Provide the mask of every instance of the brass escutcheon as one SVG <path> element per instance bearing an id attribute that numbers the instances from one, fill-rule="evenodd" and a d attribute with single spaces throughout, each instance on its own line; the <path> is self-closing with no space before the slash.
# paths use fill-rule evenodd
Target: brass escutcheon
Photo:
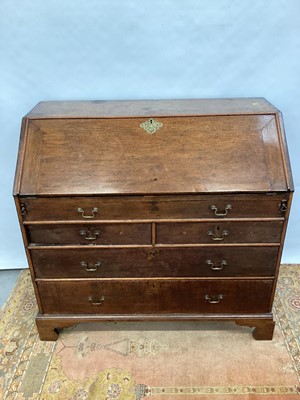
<path id="1" fill-rule="evenodd" d="M 144 129 L 147 133 L 152 135 L 153 134 L 160 129 L 163 125 L 163 124 L 159 122 L 152 118 L 150 118 L 150 119 L 140 124 L 140 127 Z"/>
<path id="2" fill-rule="evenodd" d="M 152 260 L 156 257 L 159 257 L 159 250 L 153 249 L 154 250 L 149 250 L 148 253 L 148 260 Z"/>

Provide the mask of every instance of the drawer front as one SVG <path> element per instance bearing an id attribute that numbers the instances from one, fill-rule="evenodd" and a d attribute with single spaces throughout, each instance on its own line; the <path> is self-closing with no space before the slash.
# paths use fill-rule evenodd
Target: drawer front
<path id="1" fill-rule="evenodd" d="M 151 244 L 151 224 L 117 224 L 99 224 L 95 225 L 75 224 L 64 225 L 56 224 L 47 224 L 27 225 L 27 230 L 29 243 L 54 245 L 61 244 L 88 244 L 111 245 L 142 244 Z"/>
<path id="2" fill-rule="evenodd" d="M 269 280 L 212 280 L 199 281 L 195 280 L 154 280 L 102 281 L 70 281 L 66 282 L 48 281 L 37 281 L 44 313 L 105 314 L 118 314 L 195 313 L 263 313 L 270 312 L 270 306 L 273 281 Z"/>
<path id="3" fill-rule="evenodd" d="M 231 218 L 256 217 L 284 217 L 284 212 L 280 211 L 281 201 L 287 199 L 287 195 L 268 195 L 264 194 L 252 195 L 196 195 L 152 196 L 97 197 L 86 197 L 38 198 L 23 198 L 19 201 L 23 204 L 23 221 L 41 221 L 74 220 L 78 221 L 99 220 L 155 219 L 164 218 L 210 218 L 221 219 L 225 217 Z"/>
<path id="4" fill-rule="evenodd" d="M 31 252 L 36 278 L 120 278 L 175 277 L 223 277 L 274 276 L 278 251 L 278 247 L 248 247 L 244 248 L 238 247 L 204 247 L 200 248 L 164 248 L 156 249 L 134 248 L 113 249 L 109 248 L 101 249 L 68 249 L 64 250 L 50 249 L 32 249 Z"/>
<path id="5" fill-rule="evenodd" d="M 157 235 L 156 240 L 158 244 L 198 244 L 202 243 L 206 244 L 241 243 L 280 243 L 282 229 L 283 225 L 282 221 L 236 222 L 224 222 L 214 223 L 197 223 L 193 222 L 173 223 L 157 223 Z"/>

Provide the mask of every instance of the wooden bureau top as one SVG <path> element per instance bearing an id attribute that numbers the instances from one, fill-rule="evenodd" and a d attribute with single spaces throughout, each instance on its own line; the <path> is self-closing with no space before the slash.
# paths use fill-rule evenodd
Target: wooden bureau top
<path id="1" fill-rule="evenodd" d="M 104 118 L 125 117 L 154 116 L 167 116 L 202 115 L 253 114 L 265 114 L 278 112 L 278 110 L 264 98 L 237 98 L 233 99 L 205 99 L 175 100 L 119 100 L 107 101 L 103 100 L 85 101 L 51 101 L 39 102 L 26 116 L 31 119 L 38 118 L 95 118 L 99 117 Z"/>
<path id="2" fill-rule="evenodd" d="M 264 99 L 250 99 L 113 101 L 61 102 L 41 102 L 23 119 L 14 194 L 31 196 L 143 194 L 239 193 L 244 192 L 277 192 L 293 190 L 292 180 L 281 116 L 278 110 Z"/>

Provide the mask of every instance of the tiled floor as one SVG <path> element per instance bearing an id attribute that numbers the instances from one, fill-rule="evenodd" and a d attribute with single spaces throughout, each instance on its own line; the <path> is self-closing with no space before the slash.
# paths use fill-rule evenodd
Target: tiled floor
<path id="1" fill-rule="evenodd" d="M 18 276 L 21 270 L 0 270 L 0 308 L 4 305 L 10 294 L 15 285 Z"/>

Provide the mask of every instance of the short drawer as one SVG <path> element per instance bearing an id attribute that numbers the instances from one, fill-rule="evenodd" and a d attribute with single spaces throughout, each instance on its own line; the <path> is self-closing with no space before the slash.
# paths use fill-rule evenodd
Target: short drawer
<path id="1" fill-rule="evenodd" d="M 217 244 L 232 243 L 280 243 L 283 221 L 268 221 L 226 222 L 219 221 L 218 223 L 191 222 L 157 223 L 156 242 L 159 244 L 209 244 L 213 243 Z"/>
<path id="2" fill-rule="evenodd" d="M 154 280 L 98 281 L 37 281 L 39 292 L 44 313 L 81 314 L 150 314 L 163 313 L 167 314 L 178 313 L 263 313 L 270 312 L 271 297 L 273 284 L 273 280 L 188 280 Z"/>
<path id="3" fill-rule="evenodd" d="M 85 245 L 89 244 L 110 245 L 143 244 L 151 244 L 151 224 L 145 224 L 139 223 L 135 224 L 125 223 L 112 223 L 110 224 L 99 224 L 95 225 L 87 224 L 69 224 L 65 225 L 61 224 L 40 224 L 28 225 L 26 226 L 28 235 L 29 243 L 36 244 L 47 244 L 51 245 L 66 244 L 78 244 Z"/>
<path id="4" fill-rule="evenodd" d="M 278 247 L 221 247 L 184 248 L 165 248 L 155 249 L 137 248 L 69 249 L 30 249 L 35 272 L 36 278 L 48 279 L 55 278 L 121 278 L 174 277 L 269 277 L 274 277 L 278 252 Z"/>
<path id="5" fill-rule="evenodd" d="M 195 195 L 145 196 L 83 197 L 54 197 L 24 198 L 20 199 L 23 220 L 28 222 L 33 221 L 66 221 L 112 220 L 177 218 L 212 218 L 216 219 L 229 218 L 273 218 L 279 218 L 284 216 L 284 209 L 281 202 L 288 199 L 287 195 L 277 194 L 269 195 L 265 194 L 215 195 L 207 195 L 193 194 Z"/>

